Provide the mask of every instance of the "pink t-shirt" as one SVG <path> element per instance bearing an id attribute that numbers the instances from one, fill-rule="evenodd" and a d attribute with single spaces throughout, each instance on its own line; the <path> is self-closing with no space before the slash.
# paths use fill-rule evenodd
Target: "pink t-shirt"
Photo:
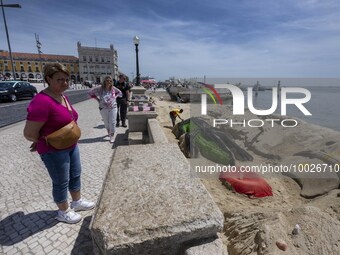
<path id="1" fill-rule="evenodd" d="M 45 122 L 40 131 L 41 135 L 37 143 L 37 150 L 39 154 L 43 154 L 50 151 L 58 151 L 47 144 L 45 140 L 45 137 L 50 134 L 71 122 L 72 121 L 72 117 L 68 109 L 57 101 L 43 92 L 41 92 L 35 96 L 30 103 L 27 108 L 28 114 L 26 119 L 30 121 L 41 122 Z M 77 121 L 78 115 L 74 108 L 71 106 L 73 114 L 74 120 Z M 69 102 L 68 98 L 65 96 L 66 100 Z M 70 147 L 71 148 L 76 146 L 76 144 Z"/>

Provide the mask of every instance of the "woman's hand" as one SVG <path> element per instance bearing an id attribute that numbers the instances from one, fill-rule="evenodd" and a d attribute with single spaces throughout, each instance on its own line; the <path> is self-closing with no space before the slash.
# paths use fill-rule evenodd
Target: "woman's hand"
<path id="1" fill-rule="evenodd" d="M 33 142 L 30 147 L 30 151 L 33 152 L 34 152 L 38 149 L 36 149 L 37 142 Z"/>

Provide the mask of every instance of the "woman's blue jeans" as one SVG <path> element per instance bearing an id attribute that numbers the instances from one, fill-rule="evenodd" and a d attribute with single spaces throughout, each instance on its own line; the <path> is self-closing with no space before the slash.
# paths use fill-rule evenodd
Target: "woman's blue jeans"
<path id="1" fill-rule="evenodd" d="M 65 150 L 50 152 L 40 155 L 40 156 L 46 167 L 52 180 L 53 188 L 52 192 L 54 201 L 57 203 L 62 203 L 67 201 L 68 191 L 73 192 L 80 191 L 81 185 L 80 174 L 81 176 L 81 170 L 80 155 L 78 145 L 74 148 Z"/>

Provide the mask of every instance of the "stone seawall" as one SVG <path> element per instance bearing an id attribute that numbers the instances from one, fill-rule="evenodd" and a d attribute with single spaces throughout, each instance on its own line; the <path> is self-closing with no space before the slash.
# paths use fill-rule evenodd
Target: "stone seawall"
<path id="1" fill-rule="evenodd" d="M 193 177 L 190 173 L 189 163 L 180 150 L 177 144 L 164 142 L 164 135 L 148 135 L 157 142 L 152 144 L 122 146 L 117 148 L 114 154 L 111 166 L 107 174 L 95 214 L 92 220 L 90 227 L 96 254 L 139 255 L 165 255 L 186 254 L 204 254 L 198 251 L 203 250 L 205 255 L 211 246 L 216 248 L 217 233 L 222 231 L 224 219 L 222 214 L 199 179 Z M 150 130 L 161 130 L 151 126 L 157 125 L 154 120 L 149 120 Z M 222 247 L 217 254 L 224 254 Z M 202 244 L 203 249 L 189 248 L 198 247 Z M 207 245 L 207 240 L 212 243 L 213 245 Z"/>

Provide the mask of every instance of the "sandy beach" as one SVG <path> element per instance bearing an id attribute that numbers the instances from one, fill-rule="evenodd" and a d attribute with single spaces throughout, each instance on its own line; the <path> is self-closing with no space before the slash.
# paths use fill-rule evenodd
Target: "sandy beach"
<path id="1" fill-rule="evenodd" d="M 229 255 L 242 254 L 340 254 L 340 201 L 339 176 L 327 168 L 322 175 L 306 175 L 306 169 L 296 173 L 288 174 L 277 173 L 273 175 L 261 175 L 271 187 L 273 196 L 258 198 L 252 198 L 226 188 L 218 178 L 201 178 L 201 180 L 222 212 L 225 216 L 225 225 L 222 239 Z M 265 127 L 248 129 L 236 128 L 227 128 L 222 130 L 233 136 L 235 143 L 252 155 L 253 161 L 236 161 L 236 165 L 252 165 L 269 164 L 274 166 L 283 165 L 291 165 L 298 166 L 305 165 L 334 166 L 340 163 L 340 133 L 335 131 L 299 121 L 299 125 L 294 128 L 285 128 L 279 125 L 272 128 Z M 165 91 L 153 93 L 146 91 L 156 102 L 157 118 L 167 137 L 170 142 L 179 143 L 172 131 L 172 127 L 168 112 L 173 108 L 180 107 L 185 111 L 181 115 L 184 120 L 190 117 L 190 104 L 172 102 Z M 221 118 L 227 118 L 232 114 L 224 110 L 219 113 Z M 298 233 L 293 231 L 297 223 L 299 228 Z M 248 112 L 246 118 L 253 118 Z"/>

